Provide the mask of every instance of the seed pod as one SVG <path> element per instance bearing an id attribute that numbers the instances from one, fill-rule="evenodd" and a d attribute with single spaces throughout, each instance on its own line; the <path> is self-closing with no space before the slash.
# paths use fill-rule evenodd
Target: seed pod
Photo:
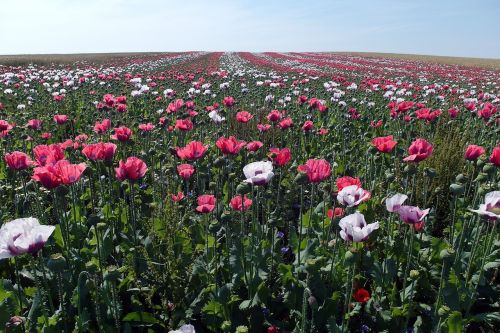
<path id="1" fill-rule="evenodd" d="M 50 270 L 54 272 L 62 272 L 66 267 L 66 260 L 63 256 L 62 254 L 58 253 L 51 255 L 48 261 L 47 265 Z"/>
<path id="2" fill-rule="evenodd" d="M 121 274 L 118 270 L 116 266 L 108 266 L 105 273 L 104 274 L 104 279 L 107 281 L 117 281 L 119 278 Z"/>
<path id="3" fill-rule="evenodd" d="M 450 192 L 454 195 L 460 195 L 464 193 L 465 189 L 464 185 L 460 184 L 451 184 L 449 188 Z"/>

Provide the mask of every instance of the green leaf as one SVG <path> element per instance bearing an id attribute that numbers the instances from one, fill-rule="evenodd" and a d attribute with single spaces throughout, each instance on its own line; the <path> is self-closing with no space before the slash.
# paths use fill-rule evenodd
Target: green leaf
<path id="1" fill-rule="evenodd" d="M 463 323 L 462 316 L 461 312 L 457 311 L 453 311 L 450 315 L 447 320 L 448 333 L 461 333 L 463 328 Z"/>
<path id="2" fill-rule="evenodd" d="M 154 316 L 154 315 L 148 312 L 130 312 L 121 320 L 127 322 L 137 322 L 151 324 L 161 324 Z"/>

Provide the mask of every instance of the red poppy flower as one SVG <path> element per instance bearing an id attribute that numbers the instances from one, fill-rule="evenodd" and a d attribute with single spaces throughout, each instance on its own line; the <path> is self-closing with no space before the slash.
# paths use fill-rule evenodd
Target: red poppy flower
<path id="1" fill-rule="evenodd" d="M 171 194 L 171 200 L 175 202 L 178 202 L 184 199 L 184 197 L 185 197 L 183 192 L 178 192 L 177 195 L 173 194 Z"/>
<path id="2" fill-rule="evenodd" d="M 359 187 L 361 187 L 361 182 L 359 178 L 355 178 L 348 176 L 345 176 L 338 178 L 336 181 L 337 190 L 340 192 L 343 188 L 348 186 L 355 185 Z"/>
<path id="3" fill-rule="evenodd" d="M 130 139 L 132 135 L 132 131 L 128 128 L 123 126 L 114 129 L 114 134 L 112 135 L 111 136 L 112 139 L 117 140 L 121 142 L 125 142 L 129 140 Z"/>
<path id="4" fill-rule="evenodd" d="M 307 174 L 310 183 L 315 183 L 320 182 L 327 179 L 331 174 L 331 167 L 328 161 L 321 159 L 310 159 L 303 165 L 299 165 L 297 169 L 299 172 L 303 172 Z"/>
<path id="5" fill-rule="evenodd" d="M 496 167 L 500 167 L 500 147 L 496 147 L 494 148 L 493 149 L 491 155 L 489 159 L 489 161 L 495 165 Z"/>
<path id="6" fill-rule="evenodd" d="M 277 148 L 271 148 L 268 157 L 272 160 L 275 165 L 281 167 L 286 165 L 290 161 L 292 156 L 291 153 L 290 149 L 286 148 L 281 149 Z"/>
<path id="7" fill-rule="evenodd" d="M 328 218 L 331 220 L 335 218 L 338 218 L 343 216 L 344 214 L 344 209 L 339 207 L 338 207 L 334 209 L 329 209 L 327 213 Z"/>
<path id="8" fill-rule="evenodd" d="M 252 119 L 253 117 L 253 115 L 246 111 L 241 111 L 236 114 L 236 120 L 241 123 L 246 123 Z"/>
<path id="9" fill-rule="evenodd" d="M 128 157 L 126 161 L 120 160 L 118 168 L 115 168 L 115 172 L 116 178 L 121 181 L 128 180 L 134 181 L 143 178 L 148 169 L 146 164 L 140 159 L 136 157 L 132 156 L 133 157 Z"/>
<path id="10" fill-rule="evenodd" d="M 390 136 L 382 137 L 378 137 L 374 138 L 371 142 L 373 146 L 375 146 L 378 151 L 384 153 L 388 153 L 392 152 L 394 148 L 397 144 L 397 141 L 394 141 L 392 135 L 388 135 Z"/>
<path id="11" fill-rule="evenodd" d="M 485 153 L 485 149 L 483 147 L 476 145 L 469 145 L 466 149 L 464 157 L 466 160 L 473 161 L 477 160 L 477 158 L 478 158 Z"/>
<path id="12" fill-rule="evenodd" d="M 198 206 L 196 207 L 196 211 L 200 213 L 209 213 L 213 211 L 215 207 L 216 203 L 216 199 L 214 195 L 202 195 L 197 198 L 197 202 Z"/>
<path id="13" fill-rule="evenodd" d="M 33 162 L 28 155 L 22 152 L 17 151 L 13 151 L 15 152 L 5 154 L 4 159 L 10 169 L 18 171 L 26 169 L 34 164 Z"/>
<path id="14" fill-rule="evenodd" d="M 354 298 L 356 302 L 365 303 L 370 299 L 370 294 L 367 289 L 361 288 L 359 289 L 357 289 L 354 293 Z"/>
<path id="15" fill-rule="evenodd" d="M 252 200 L 250 199 L 245 195 L 242 197 L 241 195 L 237 195 L 231 199 L 230 204 L 233 209 L 239 211 L 244 211 L 248 209 L 252 204 Z"/>
<path id="16" fill-rule="evenodd" d="M 90 144 L 85 146 L 82 150 L 82 154 L 86 156 L 89 160 L 96 161 L 98 160 L 103 161 L 108 161 L 112 160 L 115 154 L 117 147 L 114 143 L 96 143 L 94 144 Z"/>
<path id="17" fill-rule="evenodd" d="M 182 164 L 178 166 L 177 167 L 177 171 L 180 177 L 186 180 L 190 178 L 194 173 L 195 172 L 195 168 L 192 165 L 188 164 Z"/>
<path id="18" fill-rule="evenodd" d="M 176 153 L 179 158 L 183 160 L 196 160 L 203 157 L 203 156 L 207 150 L 207 147 L 202 143 L 198 141 L 191 141 L 189 144 L 184 147 L 180 148 L 176 148 Z"/>
<path id="19" fill-rule="evenodd" d="M 193 124 L 191 120 L 189 119 L 178 119 L 175 124 L 175 128 L 178 129 L 182 131 L 189 131 L 193 129 Z"/>
<path id="20" fill-rule="evenodd" d="M 255 152 L 260 149 L 263 145 L 264 144 L 260 141 L 250 141 L 246 146 L 247 150 L 250 151 Z"/>
<path id="21" fill-rule="evenodd" d="M 223 154 L 230 155 L 236 155 L 241 149 L 241 148 L 245 146 L 246 142 L 237 140 L 234 136 L 230 136 L 229 138 L 222 137 L 217 140 L 216 145 L 221 151 Z"/>
<path id="22" fill-rule="evenodd" d="M 419 162 L 424 160 L 429 157 L 432 153 L 433 149 L 432 145 L 427 141 L 424 139 L 419 138 L 414 141 L 410 146 L 408 150 L 408 151 L 410 155 L 402 160 L 410 162 Z"/>

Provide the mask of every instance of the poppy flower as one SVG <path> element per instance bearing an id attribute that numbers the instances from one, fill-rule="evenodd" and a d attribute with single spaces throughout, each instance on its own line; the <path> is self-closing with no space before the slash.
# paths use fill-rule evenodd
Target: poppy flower
<path id="1" fill-rule="evenodd" d="M 115 168 L 115 172 L 116 178 L 122 181 L 127 180 L 134 181 L 143 178 L 148 169 L 146 164 L 140 159 L 136 157 L 132 156 L 133 157 L 128 157 L 126 161 L 120 160 L 118 168 Z"/>
<path id="2" fill-rule="evenodd" d="M 411 162 L 417 162 L 417 163 L 426 159 L 431 155 L 433 150 L 433 146 L 427 141 L 424 139 L 419 138 L 414 141 L 410 146 L 408 150 L 409 154 L 409 156 L 403 159 L 404 161 Z"/>
<path id="3" fill-rule="evenodd" d="M 268 131 L 271 127 L 271 125 L 267 124 L 258 124 L 257 127 L 258 131 L 262 133 Z"/>
<path id="4" fill-rule="evenodd" d="M 4 259 L 21 255 L 27 253 L 35 255 L 41 250 L 52 234 L 56 226 L 40 225 L 38 219 L 31 217 L 26 218 L 20 218 L 3 224 L 0 229 L 0 259 Z"/>
<path id="5" fill-rule="evenodd" d="M 335 218 L 342 217 L 344 214 L 344 209 L 339 207 L 338 207 L 334 209 L 329 209 L 327 213 L 328 218 L 331 220 L 332 220 Z"/>
<path id="6" fill-rule="evenodd" d="M 28 121 L 27 126 L 30 130 L 31 129 L 37 130 L 41 128 L 43 121 L 38 119 L 32 119 Z"/>
<path id="7" fill-rule="evenodd" d="M 330 177 L 331 173 L 331 167 L 329 162 L 323 159 L 309 159 L 305 164 L 299 165 L 297 169 L 299 172 L 303 172 L 307 174 L 310 183 L 315 183 L 323 181 Z"/>
<path id="8" fill-rule="evenodd" d="M 449 108 L 451 109 L 447 109 L 449 110 L 447 111 L 451 119 L 452 118 L 456 118 L 458 116 L 459 112 L 460 111 L 456 108 Z"/>
<path id="9" fill-rule="evenodd" d="M 336 186 L 338 191 L 340 191 L 345 187 L 353 185 L 355 185 L 359 187 L 361 187 L 361 182 L 359 178 L 355 178 L 348 176 L 344 176 L 339 178 L 336 180 Z"/>
<path id="10" fill-rule="evenodd" d="M 271 148 L 269 153 L 268 156 L 273 162 L 276 166 L 281 167 L 286 166 L 284 165 L 288 164 L 292 157 L 290 149 L 286 148 L 281 149 L 277 148 Z"/>
<path id="11" fill-rule="evenodd" d="M 184 147 L 181 148 L 179 147 L 176 148 L 176 153 L 179 158 L 183 160 L 196 160 L 203 157 L 203 156 L 207 150 L 207 146 L 203 145 L 204 144 L 198 141 L 192 141 Z"/>
<path id="12" fill-rule="evenodd" d="M 339 222 L 339 227 L 341 228 L 340 235 L 343 240 L 348 241 L 357 242 L 361 242 L 367 240 L 370 234 L 375 230 L 379 228 L 379 223 L 375 222 L 368 225 L 365 220 L 364 215 L 358 212 L 349 215 L 342 218 Z"/>
<path id="13" fill-rule="evenodd" d="M 224 121 L 225 119 L 224 117 L 220 116 L 218 112 L 215 110 L 209 112 L 209 117 L 214 123 L 218 124 Z"/>
<path id="14" fill-rule="evenodd" d="M 96 121 L 94 127 L 94 132 L 98 134 L 103 134 L 109 130 L 111 126 L 111 120 L 109 119 L 103 119 L 102 122 Z"/>
<path id="15" fill-rule="evenodd" d="M 253 117 L 253 115 L 246 111 L 236 112 L 236 120 L 241 123 L 246 123 L 252 119 Z"/>
<path id="16" fill-rule="evenodd" d="M 178 111 L 183 107 L 184 107 L 184 101 L 181 99 L 176 99 L 176 100 L 170 103 L 169 104 L 166 110 L 167 113 L 174 113 Z"/>
<path id="17" fill-rule="evenodd" d="M 394 148 L 397 144 L 397 141 L 394 141 L 392 135 L 388 135 L 390 136 L 382 137 L 378 137 L 374 138 L 371 142 L 374 147 L 380 152 L 384 153 L 388 153 L 392 152 Z"/>
<path id="18" fill-rule="evenodd" d="M 206 194 L 208 195 L 202 195 L 197 198 L 197 202 L 198 206 L 196 207 L 196 211 L 200 213 L 209 213 L 213 211 L 215 207 L 216 203 L 216 199 L 214 195 L 210 195 Z"/>
<path id="19" fill-rule="evenodd" d="M 264 144 L 260 141 L 250 141 L 252 142 L 247 143 L 246 147 L 248 151 L 255 152 L 259 150 L 263 145 Z"/>
<path id="20" fill-rule="evenodd" d="M 180 191 L 179 193 L 178 191 L 177 195 L 175 194 L 171 194 L 171 200 L 174 202 L 179 202 L 185 198 L 184 193 Z"/>
<path id="21" fill-rule="evenodd" d="M 66 115 L 55 115 L 53 118 L 54 121 L 59 125 L 65 124 L 68 120 L 68 116 Z"/>
<path id="22" fill-rule="evenodd" d="M 415 224 L 421 222 L 428 214 L 430 210 L 431 209 L 427 209 L 423 210 L 418 207 L 414 206 L 400 206 L 398 210 L 397 211 L 399 214 L 401 219 L 404 223 L 411 224 Z"/>
<path id="23" fill-rule="evenodd" d="M 78 181 L 83 173 L 87 167 L 86 163 L 73 164 L 66 160 L 59 160 L 54 166 L 55 171 L 60 180 L 62 184 L 68 185 Z"/>
<path id="24" fill-rule="evenodd" d="M 241 195 L 237 195 L 231 199 L 230 204 L 232 208 L 233 209 L 239 211 L 244 211 L 248 209 L 252 204 L 252 200 L 250 199 L 245 195 L 242 197 Z"/>
<path id="25" fill-rule="evenodd" d="M 282 130 L 287 129 L 293 126 L 293 122 L 291 118 L 288 118 L 281 120 L 278 125 L 278 127 L 282 129 Z"/>
<path id="26" fill-rule="evenodd" d="M 245 182 L 258 186 L 267 184 L 272 178 L 274 176 L 272 162 L 268 161 L 263 162 L 255 162 L 248 164 L 243 168 L 243 172 L 246 178 Z"/>
<path id="27" fill-rule="evenodd" d="M 469 161 L 474 161 L 478 159 L 479 157 L 485 153 L 485 149 L 483 147 L 476 145 L 469 145 L 466 149 L 465 153 L 464 158 Z"/>
<path id="28" fill-rule="evenodd" d="M 141 124 L 138 126 L 139 130 L 141 130 L 143 132 L 148 132 L 152 131 L 155 127 L 152 123 L 149 123 L 145 124 Z"/>
<path id="29" fill-rule="evenodd" d="M 493 149 L 489 159 L 490 162 L 497 167 L 500 167 L 500 147 L 497 147 L 493 148 Z"/>
<path id="30" fill-rule="evenodd" d="M 49 145 L 39 145 L 33 148 L 34 158 L 35 156 L 35 161 L 37 166 L 42 166 L 55 164 L 58 161 L 64 159 L 64 152 L 60 145 L 56 144 Z"/>
<path id="31" fill-rule="evenodd" d="M 222 137 L 220 138 L 216 141 L 216 145 L 224 155 L 234 155 L 238 154 L 241 149 L 245 146 L 246 142 L 237 140 L 234 136 L 230 136 L 229 138 Z"/>
<path id="32" fill-rule="evenodd" d="M 398 193 L 385 200 L 386 204 L 386 208 L 388 212 L 398 212 L 399 209 L 402 205 L 408 198 L 408 195 Z"/>
<path id="33" fill-rule="evenodd" d="M 365 201 L 371 198 L 371 194 L 369 191 L 365 190 L 360 187 L 356 185 L 345 186 L 341 191 L 339 191 L 337 195 L 337 199 L 340 204 L 348 207 L 352 207 L 356 206 Z"/>
<path id="34" fill-rule="evenodd" d="M 277 110 L 272 110 L 267 116 L 268 121 L 273 122 L 277 122 L 281 117 L 281 113 Z"/>
<path id="35" fill-rule="evenodd" d="M 36 167 L 33 174 L 32 179 L 40 183 L 47 189 L 53 189 L 61 185 L 61 180 L 57 174 L 57 172 L 54 167 L 55 166 L 48 164 L 50 165 L 44 166 Z"/>
<path id="36" fill-rule="evenodd" d="M 18 171 L 27 169 L 28 168 L 34 164 L 30 157 L 26 154 L 22 152 L 17 151 L 13 151 L 15 152 L 5 154 L 4 159 L 10 169 Z"/>
<path id="37" fill-rule="evenodd" d="M 175 128 L 180 130 L 183 131 L 189 131 L 193 129 L 193 124 L 191 120 L 189 119 L 177 119 L 175 123 Z"/>
<path id="38" fill-rule="evenodd" d="M 192 165 L 188 164 L 182 164 L 178 166 L 177 167 L 177 171 L 180 177 L 184 179 L 185 180 L 189 179 L 194 173 L 195 172 L 195 168 Z"/>
<path id="39" fill-rule="evenodd" d="M 233 97 L 229 96 L 228 97 L 224 97 L 223 102 L 223 103 L 226 107 L 230 107 L 234 105 L 235 103 L 235 101 Z"/>
<path id="40" fill-rule="evenodd" d="M 90 144 L 85 146 L 82 150 L 82 154 L 86 156 L 89 159 L 93 161 L 111 161 L 115 154 L 117 147 L 114 143 L 96 143 L 94 144 Z"/>
<path id="41" fill-rule="evenodd" d="M 492 220 L 500 220 L 500 191 L 493 191 L 485 194 L 485 202 L 476 210 L 471 210 L 474 212 L 487 217 Z"/>
<path id="42" fill-rule="evenodd" d="M 312 130 L 314 127 L 314 125 L 312 121 L 308 120 L 306 121 L 305 121 L 302 127 L 302 129 L 304 132 L 308 132 Z"/>
<path id="43" fill-rule="evenodd" d="M 117 140 L 121 142 L 125 142 L 129 140 L 131 138 L 132 134 L 132 130 L 124 126 L 113 129 L 115 130 L 113 135 L 111 135 L 111 139 Z"/>
<path id="44" fill-rule="evenodd" d="M 356 302 L 365 303 L 370 299 L 370 294 L 367 289 L 361 288 L 359 289 L 357 289 L 354 293 L 354 298 Z"/>

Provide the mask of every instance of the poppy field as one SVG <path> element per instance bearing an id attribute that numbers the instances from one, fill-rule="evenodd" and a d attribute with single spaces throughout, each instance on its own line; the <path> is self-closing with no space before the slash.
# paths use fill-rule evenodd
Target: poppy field
<path id="1" fill-rule="evenodd" d="M 93 63 L 91 59 L 70 64 L 44 64 L 0 65 L 0 295 L 0 332 L 269 332 L 414 332 L 494 332 L 500 329 L 499 277 L 500 163 L 500 69 L 381 57 L 328 53 L 264 53 L 185 52 L 127 55 Z"/>

